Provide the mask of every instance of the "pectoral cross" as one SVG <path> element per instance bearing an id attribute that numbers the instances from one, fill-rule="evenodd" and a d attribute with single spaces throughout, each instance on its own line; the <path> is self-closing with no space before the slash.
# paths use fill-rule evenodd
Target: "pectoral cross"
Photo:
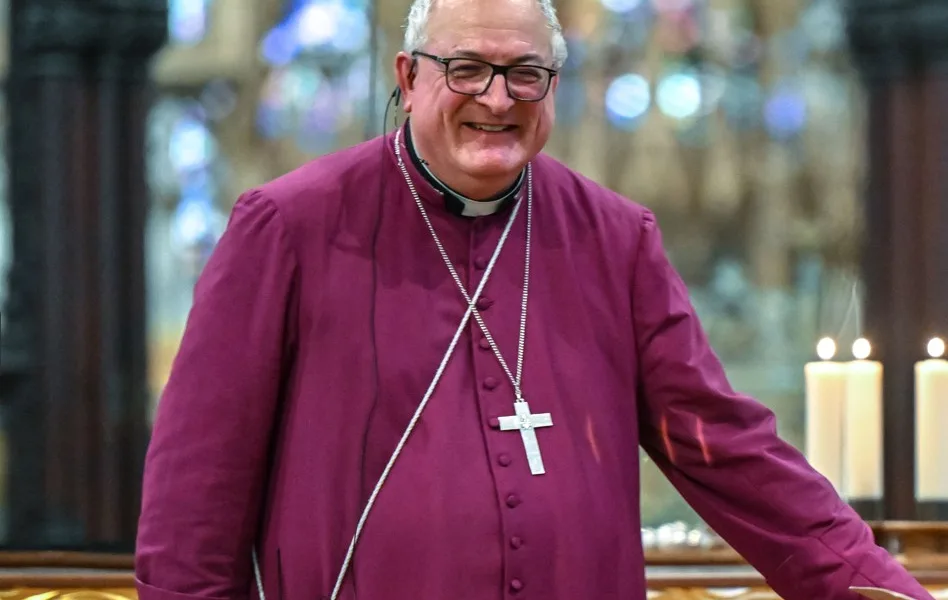
<path id="1" fill-rule="evenodd" d="M 499 417 L 500 430 L 506 431 L 519 430 L 523 441 L 531 473 L 535 475 L 545 474 L 545 471 L 535 429 L 539 427 L 549 427 L 553 425 L 550 413 L 532 414 L 526 401 L 517 401 L 515 405 L 516 416 Z"/>

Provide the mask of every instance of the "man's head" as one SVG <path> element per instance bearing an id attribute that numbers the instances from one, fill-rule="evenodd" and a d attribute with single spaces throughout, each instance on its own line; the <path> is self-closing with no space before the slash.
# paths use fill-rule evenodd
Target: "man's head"
<path id="1" fill-rule="evenodd" d="M 551 0 L 414 0 L 407 22 L 404 49 L 396 58 L 395 71 L 406 111 L 410 113 L 413 137 L 419 151 L 437 176 L 460 193 L 476 198 L 488 197 L 511 183 L 520 171 L 545 145 L 555 120 L 553 93 L 558 80 L 550 73 L 561 68 L 568 52 Z M 492 76 L 490 66 L 473 62 L 445 64 L 444 59 L 463 57 L 503 66 L 520 65 L 516 70 Z M 482 87 L 490 79 L 490 85 L 480 94 Z"/>

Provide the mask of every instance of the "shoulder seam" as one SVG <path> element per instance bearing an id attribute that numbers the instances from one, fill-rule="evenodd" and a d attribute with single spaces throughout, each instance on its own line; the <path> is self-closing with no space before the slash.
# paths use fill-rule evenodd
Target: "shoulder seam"
<path id="1" fill-rule="evenodd" d="M 274 212 L 279 223 L 280 235 L 281 242 L 285 247 L 293 261 L 294 271 L 298 269 L 300 264 L 298 253 L 298 249 L 295 238 L 291 232 L 284 214 L 275 200 L 268 194 L 259 187 L 248 189 L 241 197 L 248 200 L 252 199 L 263 202 Z M 238 201 L 238 205 L 242 202 Z"/>

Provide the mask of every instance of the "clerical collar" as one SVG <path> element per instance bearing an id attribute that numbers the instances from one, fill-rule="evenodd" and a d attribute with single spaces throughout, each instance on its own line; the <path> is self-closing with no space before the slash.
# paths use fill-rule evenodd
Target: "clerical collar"
<path id="1" fill-rule="evenodd" d="M 427 181 L 441 194 L 445 201 L 445 206 L 448 211 L 459 216 L 474 217 L 490 215 L 498 212 L 505 208 L 518 194 L 522 188 L 525 177 L 525 171 L 521 172 L 517 179 L 511 187 L 490 199 L 481 201 L 475 200 L 460 194 L 451 189 L 432 173 L 427 164 L 416 152 L 410 128 L 410 121 L 405 122 L 405 143 L 410 157 L 415 166 Z"/>

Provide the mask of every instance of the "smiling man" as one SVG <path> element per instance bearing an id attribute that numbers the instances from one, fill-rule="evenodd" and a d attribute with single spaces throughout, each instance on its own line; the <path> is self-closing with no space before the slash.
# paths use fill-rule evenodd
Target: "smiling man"
<path id="1" fill-rule="evenodd" d="M 370 600 L 645 599 L 639 508 L 639 446 L 644 447 L 693 507 L 789 600 L 855 600 L 850 585 L 889 587 L 919 600 L 932 598 L 874 541 L 868 528 L 791 446 L 777 437 L 772 412 L 732 390 L 699 324 L 682 281 L 667 260 L 654 215 L 541 154 L 554 123 L 554 94 L 567 49 L 550 0 L 416 0 L 409 16 L 404 50 L 394 65 L 407 122 L 391 134 L 318 160 L 243 195 L 198 285 L 187 331 L 160 404 L 146 468 L 135 572 L 141 600 L 243 599 L 261 596 L 274 600 L 366 599 Z"/>

